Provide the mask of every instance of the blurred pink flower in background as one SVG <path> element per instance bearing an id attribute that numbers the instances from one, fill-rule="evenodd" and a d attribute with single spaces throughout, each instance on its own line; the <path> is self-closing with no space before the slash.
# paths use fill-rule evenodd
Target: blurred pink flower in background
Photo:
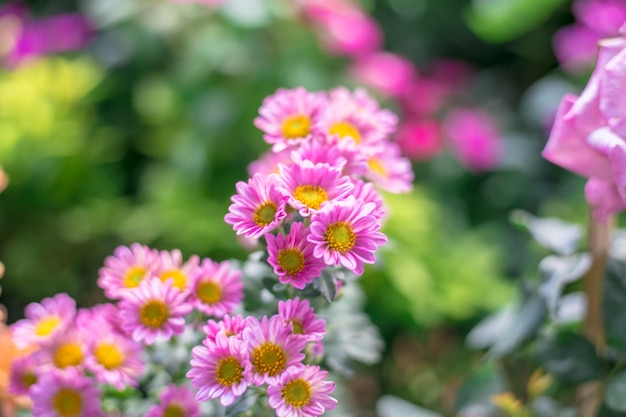
<path id="1" fill-rule="evenodd" d="M 351 69 L 352 74 L 358 82 L 374 87 L 379 91 L 389 96 L 396 97 L 405 95 L 409 91 L 409 87 L 414 83 L 417 76 L 415 68 L 409 60 L 399 55 L 386 52 L 378 52 L 357 58 Z"/>
<path id="2" fill-rule="evenodd" d="M 618 212 L 626 209 L 626 101 L 623 93 L 626 88 L 626 38 L 620 37 L 601 41 L 597 65 L 587 85 L 580 96 L 568 95 L 562 99 L 550 137 L 542 155 L 548 160 L 579 175 L 589 178 L 585 191 L 587 200 L 597 218 L 603 219 L 609 214 Z"/>
<path id="3" fill-rule="evenodd" d="M 626 21 L 626 2 L 622 0 L 576 0 L 573 5 L 573 12 L 577 19 L 576 23 L 562 28 L 554 36 L 553 42 L 556 55 L 559 61 L 565 70 L 574 73 L 583 72 L 591 68 L 598 50 L 598 41 L 603 38 L 617 36 L 621 25 Z"/>
<path id="4" fill-rule="evenodd" d="M 416 161 L 429 159 L 440 153 L 443 149 L 444 145 L 441 134 L 441 128 L 438 122 L 434 120 L 418 120 L 410 121 L 401 125 L 395 139 L 401 148 L 404 155 L 411 159 Z"/>
<path id="5" fill-rule="evenodd" d="M 91 39 L 94 30 L 87 18 L 80 14 L 65 14 L 39 19 L 32 19 L 29 15 L 28 9 L 24 5 L 13 3 L 8 3 L 0 7 L 0 56 L 6 65 L 11 66 L 18 65 L 28 60 L 46 54 L 76 50 L 83 48 Z"/>
<path id="6" fill-rule="evenodd" d="M 444 121 L 443 129 L 449 141 L 452 150 L 462 164 L 471 170 L 480 171 L 493 169 L 499 163 L 502 152 L 502 144 L 499 130 L 495 122 L 490 115 L 483 111 L 476 109 L 453 109 Z"/>

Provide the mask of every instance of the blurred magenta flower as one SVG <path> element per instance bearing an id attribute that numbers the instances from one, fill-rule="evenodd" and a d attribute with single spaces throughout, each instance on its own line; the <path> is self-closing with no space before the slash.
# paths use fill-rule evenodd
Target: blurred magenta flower
<path id="1" fill-rule="evenodd" d="M 623 96 L 626 86 L 626 38 L 620 37 L 601 41 L 597 65 L 587 85 L 579 97 L 568 95 L 562 99 L 550 137 L 542 155 L 550 161 L 582 176 L 590 178 L 585 191 L 587 200 L 591 207 L 595 216 L 602 219 L 609 215 L 626 209 L 626 131 L 626 101 Z"/>
<path id="2" fill-rule="evenodd" d="M 418 120 L 414 121 L 409 121 L 401 125 L 395 139 L 401 148 L 404 155 L 413 160 L 426 160 L 431 158 L 438 154 L 442 151 L 444 146 L 441 134 L 441 128 L 438 122 L 434 120 Z"/>
<path id="3" fill-rule="evenodd" d="M 93 27 L 86 17 L 80 14 L 66 14 L 38 19 L 31 18 L 26 7 L 16 3 L 9 3 L 0 7 L 0 56 L 5 64 L 12 67 L 39 56 L 53 53 L 77 50 L 87 45 L 93 34 Z"/>
<path id="4" fill-rule="evenodd" d="M 573 5 L 573 12 L 577 19 L 575 24 L 564 27 L 556 33 L 553 40 L 555 52 L 559 61 L 565 70 L 574 73 L 589 69 L 592 65 L 597 53 L 598 48 L 597 44 L 600 39 L 618 35 L 620 26 L 626 21 L 626 3 L 622 0 L 576 0 Z"/>
<path id="5" fill-rule="evenodd" d="M 304 14 L 313 24 L 317 28 L 317 32 L 324 46 L 330 51 L 335 53 L 356 56 L 374 52 L 380 49 L 382 42 L 382 34 L 377 22 L 363 11 L 359 5 L 349 0 L 303 0 L 302 5 Z"/>
<path id="6" fill-rule="evenodd" d="M 450 147 L 461 163 L 471 170 L 480 171 L 490 170 L 499 163 L 502 152 L 502 144 L 499 130 L 491 116 L 485 112 L 477 109 L 459 109 L 452 110 L 444 121 L 443 129 L 450 142 Z"/>
<path id="7" fill-rule="evenodd" d="M 409 60 L 399 55 L 386 52 L 378 52 L 357 58 L 352 67 L 352 73 L 356 80 L 361 83 L 375 88 L 379 91 L 389 96 L 396 97 L 406 95 L 410 88 L 407 88 L 413 84 L 417 76 L 415 68 Z"/>

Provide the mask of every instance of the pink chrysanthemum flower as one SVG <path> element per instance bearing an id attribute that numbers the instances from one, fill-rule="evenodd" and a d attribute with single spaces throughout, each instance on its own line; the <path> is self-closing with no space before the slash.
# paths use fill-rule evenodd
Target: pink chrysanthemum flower
<path id="1" fill-rule="evenodd" d="M 306 240 L 310 230 L 301 223 L 297 222 L 292 224 L 289 234 L 285 235 L 279 234 L 275 236 L 269 233 L 265 237 L 267 242 L 268 262 L 273 268 L 281 283 L 289 283 L 298 289 L 302 289 L 315 278 L 320 276 L 322 271 L 327 266 L 322 260 L 313 256 L 313 244 Z"/>
<path id="2" fill-rule="evenodd" d="M 124 390 L 127 386 L 136 387 L 144 368 L 144 362 L 141 356 L 143 351 L 143 345 L 115 332 L 110 328 L 92 328 L 85 361 L 86 368 L 94 374 L 96 379 L 99 383 L 108 384 L 119 390 Z"/>
<path id="3" fill-rule="evenodd" d="M 201 402 L 219 397 L 222 405 L 227 406 L 233 403 L 237 397 L 242 395 L 250 384 L 249 373 L 251 366 L 245 343 L 237 338 L 227 336 L 223 332 L 216 335 L 215 343 L 209 342 L 205 345 L 197 346 L 192 349 L 191 369 L 186 373 L 193 387 L 199 390 L 196 396 L 197 401 Z"/>
<path id="4" fill-rule="evenodd" d="M 121 320 L 119 314 L 119 308 L 117 304 L 107 303 L 100 304 L 97 304 L 89 308 L 82 308 L 78 310 L 76 317 L 75 324 L 77 327 L 89 329 L 95 329 L 99 331 L 112 331 L 123 335 L 125 334 L 121 327 Z"/>
<path id="5" fill-rule="evenodd" d="M 387 214 L 382 197 L 371 182 L 365 182 L 359 179 L 353 179 L 354 189 L 352 194 L 356 200 L 362 200 L 365 202 L 372 202 L 375 204 L 375 208 L 372 213 L 380 222 L 385 218 Z"/>
<path id="6" fill-rule="evenodd" d="M 168 385 L 160 395 L 159 405 L 152 406 L 144 417 L 200 417 L 200 411 L 198 402 L 194 399 L 194 392 L 189 388 L 183 385 L 179 386 L 173 385 Z"/>
<path id="7" fill-rule="evenodd" d="M 286 199 L 277 189 L 274 175 L 265 178 L 256 173 L 247 183 L 239 181 L 236 186 L 237 194 L 231 197 L 232 203 L 229 207 L 229 212 L 225 217 L 226 223 L 231 224 L 238 235 L 244 235 L 248 238 L 257 238 L 278 227 L 287 214 L 285 210 L 286 204 Z"/>
<path id="8" fill-rule="evenodd" d="M 367 157 L 361 150 L 348 141 L 342 141 L 335 135 L 325 135 L 316 135 L 309 141 L 302 143 L 301 146 L 291 152 L 291 158 L 296 163 L 300 163 L 304 160 L 308 160 L 316 164 L 321 163 L 325 163 L 342 171 L 344 175 L 352 176 L 365 174 L 368 170 Z"/>
<path id="9" fill-rule="evenodd" d="M 328 373 L 317 366 L 306 365 L 301 367 L 290 367 L 281 377 L 278 383 L 269 385 L 267 390 L 269 404 L 276 412 L 277 417 L 316 417 L 322 415 L 327 410 L 334 409 L 337 404 L 337 400 L 329 395 L 335 390 L 335 384 L 331 381 L 327 381 Z"/>
<path id="10" fill-rule="evenodd" d="M 41 373 L 39 356 L 35 354 L 30 354 L 32 355 L 23 356 L 16 359 L 11 363 L 11 367 L 9 375 L 9 382 L 8 389 L 9 393 L 16 395 L 28 395 L 31 387 L 37 382 L 40 373 Z"/>
<path id="11" fill-rule="evenodd" d="M 210 319 L 204 327 L 203 325 L 203 330 L 206 334 L 205 341 L 210 341 L 214 344 L 218 333 L 223 333 L 229 337 L 240 337 L 243 331 L 246 326 L 246 322 L 244 317 L 240 315 L 231 316 L 226 313 L 221 320 L 217 321 Z"/>
<path id="12" fill-rule="evenodd" d="M 368 148 L 372 146 L 376 146 L 387 139 L 395 131 L 398 119 L 394 113 L 385 109 L 381 109 L 376 101 L 369 96 L 365 90 L 359 88 L 352 93 L 348 89 L 342 87 L 331 90 L 329 104 L 325 110 L 319 125 L 320 131 L 332 136 L 337 135 L 341 140 L 351 138 L 354 143 L 360 147 Z"/>
<path id="13" fill-rule="evenodd" d="M 152 278 L 142 282 L 138 289 L 128 294 L 125 299 L 120 302 L 120 315 L 122 322 L 122 329 L 136 341 L 151 345 L 159 339 L 168 339 L 172 336 L 182 334 L 184 330 L 185 318 L 184 316 L 191 312 L 192 308 L 186 301 L 183 293 L 172 287 L 172 283 L 170 279 L 163 283 L 157 278 Z"/>
<path id="14" fill-rule="evenodd" d="M 349 196 L 346 200 L 323 207 L 311 220 L 309 241 L 315 244 L 314 256 L 323 258 L 327 265 L 341 265 L 359 275 L 364 272 L 364 263 L 375 263 L 375 249 L 387 241 L 385 235 L 379 232 L 380 224 L 373 214 L 376 207 L 375 203 L 356 200 L 353 196 Z"/>
<path id="15" fill-rule="evenodd" d="M 282 373 L 290 366 L 300 365 L 305 356 L 302 352 L 306 345 L 306 340 L 292 336 L 290 328 L 285 326 L 284 320 L 280 315 L 275 315 L 270 318 L 263 316 L 261 320 L 253 316 L 247 316 L 247 326 L 244 330 L 242 336 L 248 343 L 250 355 L 252 383 L 256 385 L 276 382 Z"/>
<path id="16" fill-rule="evenodd" d="M 41 367 L 47 369 L 55 369 L 65 371 L 73 369 L 83 373 L 87 348 L 87 340 L 88 336 L 82 328 L 70 327 L 64 333 L 56 335 L 51 341 L 35 353 L 41 362 Z"/>
<path id="17" fill-rule="evenodd" d="M 31 398 L 33 402 L 33 415 L 40 417 L 99 417 L 103 415 L 100 405 L 100 394 L 92 379 L 72 370 L 67 372 L 52 372 L 42 374 L 36 384 L 31 387 Z"/>
<path id="18" fill-rule="evenodd" d="M 280 89 L 273 95 L 265 98 L 259 112 L 260 116 L 254 120 L 254 125 L 264 132 L 264 140 L 272 145 L 272 150 L 277 152 L 310 139 L 321 113 L 327 102 L 327 98 L 324 93 L 310 92 L 301 87 L 290 90 Z"/>
<path id="19" fill-rule="evenodd" d="M 60 293 L 50 298 L 45 298 L 39 303 L 30 303 L 25 309 L 25 318 L 14 323 L 11 327 L 14 342 L 18 348 L 25 348 L 32 345 L 38 345 L 45 344 L 58 334 L 64 331 L 74 319 L 76 312 L 76 303 L 71 297 L 64 293 Z"/>
<path id="20" fill-rule="evenodd" d="M 289 204 L 298 211 L 301 216 L 306 217 L 316 212 L 329 202 L 343 199 L 352 191 L 353 186 L 349 177 L 341 175 L 341 171 L 326 164 L 314 164 L 310 161 L 305 160 L 300 163 L 287 166 L 280 166 L 280 175 L 277 180 L 278 186 L 284 194 L 289 197 Z"/>
<path id="21" fill-rule="evenodd" d="M 194 308 L 206 314 L 221 317 L 232 312 L 234 308 L 240 305 L 243 298 L 243 284 L 241 271 L 232 269 L 230 263 L 226 261 L 219 263 L 214 262 L 209 259 L 204 259 L 201 265 L 192 277 L 191 290 L 189 301 Z"/>
<path id="22" fill-rule="evenodd" d="M 321 340 L 326 332 L 326 322 L 322 319 L 318 319 L 313 309 L 310 305 L 308 300 L 300 300 L 297 296 L 296 298 L 278 302 L 278 314 L 284 319 L 286 323 L 290 324 L 293 330 L 293 334 L 297 337 L 302 337 L 309 342 Z"/>
<path id="23" fill-rule="evenodd" d="M 143 280 L 151 275 L 158 262 L 156 251 L 138 243 L 132 243 L 130 247 L 120 246 L 115 249 L 113 256 L 109 256 L 105 259 L 103 267 L 99 269 L 99 277 L 97 281 L 98 286 L 103 289 L 107 297 L 113 299 L 120 299 L 128 292 L 138 287 Z"/>
<path id="24" fill-rule="evenodd" d="M 411 162 L 407 158 L 401 157 L 401 151 L 398 145 L 394 143 L 388 143 L 377 151 L 368 157 L 368 165 L 369 169 L 365 175 L 366 178 L 370 180 L 380 188 L 393 193 L 406 193 L 411 191 L 413 187 L 412 183 L 414 178 Z"/>
<path id="25" fill-rule="evenodd" d="M 163 250 L 158 253 L 158 265 L 154 273 L 162 282 L 172 279 L 172 287 L 186 293 L 190 290 L 190 277 L 198 272 L 199 264 L 199 257 L 196 255 L 191 256 L 187 261 L 183 263 L 183 257 L 180 250 L 176 249 L 170 251 Z"/>
<path id="26" fill-rule="evenodd" d="M 248 166 L 248 172 L 251 177 L 258 173 L 263 177 L 266 177 L 272 174 L 279 174 L 279 164 L 288 165 L 293 162 L 291 157 L 292 149 L 285 149 L 285 150 L 278 152 L 269 151 L 264 154 L 258 159 L 252 162 Z M 302 145 L 303 145 L 309 142 L 303 142 Z"/>

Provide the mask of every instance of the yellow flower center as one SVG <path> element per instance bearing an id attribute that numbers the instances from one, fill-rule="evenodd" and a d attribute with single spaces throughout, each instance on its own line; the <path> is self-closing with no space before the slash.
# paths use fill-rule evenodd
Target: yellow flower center
<path id="1" fill-rule="evenodd" d="M 323 188 L 319 186 L 309 185 L 301 185 L 296 188 L 294 192 L 294 198 L 301 202 L 306 206 L 313 209 L 318 210 L 323 202 L 328 201 L 328 197 L 326 192 Z"/>
<path id="2" fill-rule="evenodd" d="M 285 384 L 282 390 L 282 396 L 288 404 L 294 407 L 301 407 L 306 405 L 309 403 L 311 395 L 311 389 L 309 383 L 303 379 L 299 378 L 289 382 Z"/>
<path id="3" fill-rule="evenodd" d="M 174 403 L 170 403 L 165 409 L 163 413 L 162 417 L 185 417 L 185 412 L 183 408 L 180 404 Z"/>
<path id="4" fill-rule="evenodd" d="M 37 378 L 36 374 L 32 373 L 26 373 L 22 376 L 21 380 L 22 384 L 27 388 L 33 385 L 37 382 Z"/>
<path id="5" fill-rule="evenodd" d="M 59 368 L 65 368 L 71 366 L 76 366 L 81 364 L 84 357 L 82 347 L 79 343 L 67 343 L 63 344 L 56 349 L 53 360 L 55 365 Z"/>
<path id="6" fill-rule="evenodd" d="M 369 169 L 378 174 L 384 177 L 388 177 L 388 173 L 387 171 L 378 159 L 374 158 L 370 158 L 368 161 L 368 165 Z"/>
<path id="7" fill-rule="evenodd" d="M 341 221 L 327 227 L 324 237 L 330 249 L 338 251 L 343 253 L 353 248 L 356 240 L 356 236 L 352 228 L 349 223 Z"/>
<path id="8" fill-rule="evenodd" d="M 287 249 L 281 250 L 278 254 L 277 259 L 278 263 L 283 269 L 287 274 L 292 275 L 297 273 L 301 271 L 304 267 L 304 263 L 305 259 L 302 253 L 299 249 L 291 248 L 293 249 Z"/>
<path id="9" fill-rule="evenodd" d="M 94 354 L 98 363 L 102 365 L 105 369 L 110 370 L 118 368 L 122 364 L 124 360 L 124 353 L 118 346 L 113 343 L 101 343 L 95 348 Z"/>
<path id="10" fill-rule="evenodd" d="M 170 269 L 172 270 L 167 270 L 162 273 L 159 277 L 161 281 L 165 283 L 169 279 L 173 279 L 173 286 L 181 291 L 185 288 L 187 281 L 187 276 L 179 269 Z"/>
<path id="11" fill-rule="evenodd" d="M 50 316 L 40 319 L 35 328 L 35 334 L 38 336 L 46 336 L 52 333 L 56 327 L 60 324 L 61 320 L 58 316 Z"/>
<path id="12" fill-rule="evenodd" d="M 293 333 L 296 334 L 304 334 L 303 328 L 301 323 L 299 321 L 292 319 L 291 321 L 293 328 Z"/>
<path id="13" fill-rule="evenodd" d="M 350 137 L 358 144 L 361 140 L 361 136 L 359 131 L 356 127 L 349 123 L 345 121 L 341 121 L 336 123 L 331 126 L 330 131 L 330 135 L 338 135 L 340 139 L 347 138 L 345 137 Z"/>
<path id="14" fill-rule="evenodd" d="M 263 227 L 269 224 L 274 221 L 277 210 L 277 206 L 272 202 L 268 201 L 257 207 L 254 213 L 254 222 L 258 225 Z"/>
<path id="15" fill-rule="evenodd" d="M 274 343 L 270 342 L 265 342 L 254 349 L 252 353 L 252 364 L 255 371 L 259 374 L 267 374 L 270 376 L 275 376 L 285 369 L 287 358 L 286 354 L 282 348 Z"/>
<path id="16" fill-rule="evenodd" d="M 131 266 L 126 273 L 123 280 L 123 285 L 127 288 L 134 288 L 138 287 L 145 276 L 147 271 L 145 267 L 141 266 Z"/>
<path id="17" fill-rule="evenodd" d="M 243 368 L 237 358 L 232 356 L 220 359 L 218 363 L 216 368 L 215 375 L 220 385 L 225 386 L 230 386 L 235 383 L 239 382 L 242 378 Z"/>
<path id="18" fill-rule="evenodd" d="M 283 136 L 287 139 L 294 139 L 306 137 L 310 131 L 311 120 L 307 116 L 299 115 L 294 115 L 286 118 L 282 125 L 282 132 Z"/>
<path id="19" fill-rule="evenodd" d="M 216 303 L 222 299 L 222 288 L 220 284 L 216 282 L 212 281 L 202 281 L 198 286 L 196 292 L 197 297 L 205 304 L 211 305 Z"/>
<path id="20" fill-rule="evenodd" d="M 53 403 L 53 407 L 58 414 L 63 417 L 73 417 L 79 415 L 82 410 L 82 397 L 77 391 L 67 388 L 61 388 L 55 395 L 52 402 Z"/>
<path id="21" fill-rule="evenodd" d="M 169 311 L 166 305 L 162 301 L 156 300 L 151 300 L 142 306 L 140 312 L 140 321 L 146 326 L 155 329 L 162 327 L 169 317 Z"/>

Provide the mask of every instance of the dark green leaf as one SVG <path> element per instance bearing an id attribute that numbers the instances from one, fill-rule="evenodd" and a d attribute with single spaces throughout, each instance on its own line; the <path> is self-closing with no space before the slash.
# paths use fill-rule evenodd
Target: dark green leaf
<path id="1" fill-rule="evenodd" d="M 626 412 L 626 371 L 623 371 L 612 378 L 607 384 L 605 392 L 605 403 L 610 409 L 615 411 Z"/>
<path id="2" fill-rule="evenodd" d="M 491 403 L 490 399 L 493 395 L 507 391 L 506 380 L 504 373 L 495 361 L 485 361 L 472 371 L 465 380 L 458 392 L 454 407 L 457 411 L 473 404 L 483 403 L 484 404 Z"/>
<path id="3" fill-rule="evenodd" d="M 564 331 L 550 337 L 542 339 L 539 346 L 539 356 L 545 369 L 565 382 L 576 384 L 596 379 L 600 374 L 602 364 L 596 354 L 594 346 L 584 337 L 570 331 Z"/>
<path id="4" fill-rule="evenodd" d="M 332 303 L 335 298 L 337 289 L 336 286 L 336 280 L 333 274 L 328 272 L 328 270 L 324 270 L 321 276 L 313 281 L 313 288 L 319 291 L 323 297 L 328 303 Z"/>
<path id="5" fill-rule="evenodd" d="M 588 270 L 591 264 L 591 258 L 589 254 L 585 253 L 569 256 L 549 256 L 543 259 L 539 266 L 540 272 L 543 278 L 543 282 L 539 291 L 545 299 L 548 309 L 553 316 L 556 312 L 558 307 L 558 303 L 564 288 L 567 284 L 579 280 Z"/>
<path id="6" fill-rule="evenodd" d="M 626 333 L 624 330 L 624 323 L 626 323 L 626 262 L 610 259 L 607 264 L 606 272 L 603 283 L 603 319 L 609 343 L 622 352 L 626 352 Z"/>

